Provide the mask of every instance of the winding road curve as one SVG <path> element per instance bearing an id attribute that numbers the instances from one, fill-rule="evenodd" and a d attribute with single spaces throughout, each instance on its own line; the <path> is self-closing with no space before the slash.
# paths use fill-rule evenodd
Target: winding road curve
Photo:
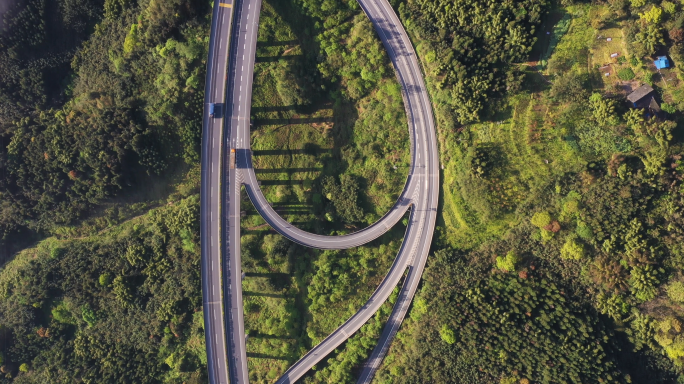
<path id="1" fill-rule="evenodd" d="M 261 0 L 232 0 L 235 4 L 219 3 L 215 4 L 208 65 L 206 102 L 224 102 L 223 115 L 211 119 L 205 112 L 202 165 L 202 265 L 207 347 L 210 383 L 223 383 L 227 361 L 230 383 L 248 383 L 248 378 L 242 300 L 239 220 L 240 216 L 240 189 L 243 184 L 256 209 L 272 227 L 289 239 L 305 246 L 324 249 L 344 249 L 362 245 L 382 235 L 401 219 L 409 207 L 412 211 L 403 244 L 388 274 L 364 306 L 340 327 L 286 371 L 277 383 L 293 383 L 345 341 L 365 324 L 387 299 L 408 268 L 408 274 L 387 325 L 358 382 L 370 382 L 407 311 L 424 269 L 435 225 L 439 183 L 438 156 L 432 110 L 418 62 L 410 41 L 398 18 L 386 0 L 357 0 L 373 24 L 389 55 L 401 87 L 408 117 L 412 157 L 410 173 L 401 196 L 390 212 L 370 227 L 346 236 L 322 236 L 301 231 L 280 217 L 269 205 L 259 187 L 252 164 L 250 145 L 250 116 L 253 74 Z M 225 33 L 232 27 L 230 50 L 224 52 L 222 43 L 215 42 L 227 40 Z M 223 308 L 215 292 L 223 278 Z M 211 269 L 223 256 L 222 275 Z M 231 11 L 227 23 L 218 19 L 223 17 L 221 8 Z M 225 329 L 218 324 L 217 315 L 222 310 Z M 227 70 L 219 64 L 223 58 L 228 64 Z M 212 145 L 217 137 L 220 143 L 218 150 Z M 217 246 L 220 232 L 222 247 Z M 215 194 L 214 188 L 220 188 L 221 194 Z M 235 163 L 230 154 L 234 149 Z"/>

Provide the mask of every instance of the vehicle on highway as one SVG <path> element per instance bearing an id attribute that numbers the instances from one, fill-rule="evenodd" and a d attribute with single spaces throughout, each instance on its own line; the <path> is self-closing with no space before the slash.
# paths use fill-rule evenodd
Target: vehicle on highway
<path id="1" fill-rule="evenodd" d="M 214 103 L 210 103 L 209 106 L 209 116 L 212 118 L 218 117 L 220 114 L 220 104 Z"/>

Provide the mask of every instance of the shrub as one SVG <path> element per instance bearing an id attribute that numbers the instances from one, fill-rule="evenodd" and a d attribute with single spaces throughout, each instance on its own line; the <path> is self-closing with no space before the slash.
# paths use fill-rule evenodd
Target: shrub
<path id="1" fill-rule="evenodd" d="M 652 24 L 659 24 L 662 18 L 662 14 L 663 10 L 660 8 L 654 5 L 649 11 L 643 13 L 639 13 L 640 18 Z"/>
<path id="2" fill-rule="evenodd" d="M 593 232 L 591 228 L 584 221 L 578 220 L 577 222 L 577 226 L 575 232 L 578 236 L 584 240 L 591 240 L 593 237 Z"/>
<path id="3" fill-rule="evenodd" d="M 513 251 L 509 251 L 504 257 L 500 256 L 496 258 L 497 268 L 507 272 L 515 271 L 516 265 L 520 260 L 519 256 Z"/>
<path id="4" fill-rule="evenodd" d="M 567 239 L 561 250 L 561 258 L 566 259 L 576 260 L 580 260 L 584 258 L 585 254 L 584 246 L 576 241 L 574 236 L 570 235 Z"/>
<path id="5" fill-rule="evenodd" d="M 635 75 L 632 69 L 628 67 L 624 68 L 623 68 L 618 71 L 618 77 L 622 80 L 626 81 L 634 79 Z"/>
<path id="6" fill-rule="evenodd" d="M 24 363 L 22 363 L 19 367 L 19 371 L 25 373 L 29 371 L 29 368 L 28 364 Z"/>
<path id="7" fill-rule="evenodd" d="M 106 287 L 110 285 L 113 279 L 112 274 L 106 272 L 102 274 L 101 274 L 98 279 L 100 286 Z"/>
<path id="8" fill-rule="evenodd" d="M 646 0 L 630 0 L 631 5 L 635 8 L 638 8 L 643 6 L 646 4 Z"/>
<path id="9" fill-rule="evenodd" d="M 647 72 L 644 77 L 644 82 L 651 86 L 653 86 L 653 73 L 651 72 Z"/>
<path id="10" fill-rule="evenodd" d="M 658 271 L 654 269 L 650 264 L 642 267 L 634 267 L 631 272 L 630 280 L 629 280 L 633 294 L 639 301 L 644 302 L 652 300 L 656 296 L 657 290 L 656 286 L 659 284 L 658 275 Z"/>
<path id="11" fill-rule="evenodd" d="M 667 287 L 667 294 L 670 299 L 676 302 L 684 303 L 684 283 L 680 281 L 676 281 L 672 283 Z"/>
<path id="12" fill-rule="evenodd" d="M 440 336 L 442 340 L 448 344 L 454 344 L 456 341 L 455 333 L 454 330 L 449 327 L 445 324 L 444 324 L 440 330 Z"/>
<path id="13" fill-rule="evenodd" d="M 675 13 L 676 11 L 676 4 L 673 3 L 668 1 L 663 1 L 661 4 L 662 7 L 665 12 L 671 15 Z"/>
<path id="14" fill-rule="evenodd" d="M 50 250 L 50 257 L 54 259 L 57 259 L 64 255 L 65 251 L 65 249 L 61 247 L 57 247 L 57 246 Z"/>
<path id="15" fill-rule="evenodd" d="M 661 109 L 667 113 L 669 114 L 673 114 L 676 113 L 676 109 L 675 106 L 667 103 L 662 103 L 661 105 Z"/>
<path id="16" fill-rule="evenodd" d="M 545 211 L 543 211 L 535 213 L 531 219 L 531 223 L 535 226 L 539 228 L 542 228 L 550 224 L 552 219 L 549 213 Z"/>
<path id="17" fill-rule="evenodd" d="M 95 313 L 90 307 L 89 305 L 85 305 L 81 308 L 82 312 L 82 318 L 88 325 L 90 327 L 94 326 L 97 320 L 97 317 Z"/>

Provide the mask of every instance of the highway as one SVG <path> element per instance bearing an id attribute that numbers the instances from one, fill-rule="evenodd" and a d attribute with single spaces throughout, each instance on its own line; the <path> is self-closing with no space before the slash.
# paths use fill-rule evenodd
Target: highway
<path id="1" fill-rule="evenodd" d="M 226 361 L 226 343 L 223 323 L 222 278 L 221 274 L 222 270 L 220 225 L 222 201 L 220 192 L 222 173 L 221 167 L 223 120 L 220 115 L 213 118 L 209 117 L 208 106 L 203 116 L 202 138 L 200 218 L 201 267 L 206 349 L 209 379 L 211 383 L 229 384 L 229 371 Z M 232 16 L 232 4 L 216 2 L 213 9 L 209 50 L 207 62 L 207 81 L 205 85 L 205 105 L 224 102 L 225 86 L 226 67 Z"/>
<path id="2" fill-rule="evenodd" d="M 400 220 L 408 208 L 412 211 L 403 244 L 388 274 L 363 307 L 340 327 L 286 371 L 276 383 L 293 383 L 345 341 L 367 322 L 385 301 L 409 269 L 400 295 L 378 345 L 363 371 L 369 381 L 403 319 L 414 295 L 427 258 L 435 225 L 439 186 L 438 154 L 431 106 L 416 56 L 406 32 L 386 0 L 358 0 L 372 22 L 389 55 L 401 86 L 408 117 L 411 146 L 411 167 L 404 189 L 397 203 L 383 218 L 369 227 L 352 234 L 336 237 L 313 234 L 299 230 L 283 219 L 271 208 L 259 187 L 252 164 L 250 145 L 250 116 L 253 74 L 261 0 L 235 0 L 227 76 L 221 76 L 221 71 L 207 68 L 207 87 L 216 87 L 213 83 L 227 79 L 225 105 L 224 131 L 220 134 L 221 124 L 206 127 L 203 142 L 203 200 L 202 211 L 203 237 L 203 287 L 210 291 L 216 280 L 213 273 L 205 268 L 205 259 L 214 260 L 214 256 L 205 258 L 205 253 L 212 255 L 213 248 L 205 249 L 204 243 L 214 245 L 213 230 L 221 231 L 212 226 L 211 215 L 221 215 L 223 272 L 224 332 L 217 322 L 214 307 L 205 305 L 205 321 L 211 383 L 222 383 L 220 375 L 211 372 L 219 367 L 222 371 L 227 359 L 230 383 L 248 383 L 248 377 L 242 301 L 240 242 L 240 188 L 243 184 L 256 209 L 273 228 L 291 240 L 307 246 L 326 249 L 344 249 L 362 245 L 380 236 Z M 222 169 L 220 207 L 203 205 L 208 189 L 218 185 L 211 182 L 204 183 L 206 170 Z M 222 28 L 212 24 L 212 41 L 210 45 L 210 62 L 217 47 L 216 56 L 225 57 L 214 41 Z M 223 150 L 217 154 L 205 144 L 213 137 L 223 137 Z M 224 351 L 228 354 L 221 363 L 220 345 L 211 341 L 225 338 L 224 331 L 228 336 Z M 205 303 L 211 304 L 211 294 L 205 293 Z"/>

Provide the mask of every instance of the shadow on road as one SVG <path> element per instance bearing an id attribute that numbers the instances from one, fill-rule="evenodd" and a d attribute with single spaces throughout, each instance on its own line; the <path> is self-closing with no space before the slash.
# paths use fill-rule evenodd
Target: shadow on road
<path id="1" fill-rule="evenodd" d="M 258 119 L 254 120 L 254 125 L 257 126 L 280 125 L 291 125 L 325 123 L 330 123 L 334 122 L 333 117 L 322 117 L 300 118 L 294 118 L 272 119 Z"/>
<path id="2" fill-rule="evenodd" d="M 275 278 L 289 278 L 290 275 L 286 273 L 261 273 L 251 272 L 247 272 L 245 273 L 246 277 L 256 277 Z"/>
<path id="3" fill-rule="evenodd" d="M 266 41 L 268 42 L 259 41 L 258 44 L 259 47 L 283 46 L 299 44 L 299 40 L 285 40 L 283 41 Z"/>
<path id="4" fill-rule="evenodd" d="M 274 62 L 286 60 L 293 60 L 303 58 L 303 55 L 285 55 L 283 56 L 272 56 L 256 57 L 255 59 L 255 63 L 259 63 Z"/>
<path id="5" fill-rule="evenodd" d="M 283 294 L 265 293 L 259 292 L 243 291 L 243 296 L 264 297 L 277 298 L 279 298 L 284 299 L 289 297 Z"/>
<path id="6" fill-rule="evenodd" d="M 256 169 L 254 170 L 256 174 L 260 174 L 273 173 L 271 174 L 280 173 L 285 173 L 289 174 L 297 172 L 319 172 L 323 170 L 323 168 L 308 167 L 310 168 L 287 168 L 265 169 Z"/>
<path id="7" fill-rule="evenodd" d="M 301 149 L 275 150 L 256 150 L 252 151 L 252 155 L 255 156 L 283 155 L 302 154 L 310 155 L 315 156 L 319 154 L 326 153 L 332 153 L 334 149 L 322 148 L 315 144 L 307 144 Z"/>
<path id="8" fill-rule="evenodd" d="M 247 357 L 252 358 L 258 358 L 267 359 L 280 360 L 287 361 L 291 360 L 287 357 L 281 356 L 276 356 L 259 353 L 257 353 L 247 352 Z"/>

